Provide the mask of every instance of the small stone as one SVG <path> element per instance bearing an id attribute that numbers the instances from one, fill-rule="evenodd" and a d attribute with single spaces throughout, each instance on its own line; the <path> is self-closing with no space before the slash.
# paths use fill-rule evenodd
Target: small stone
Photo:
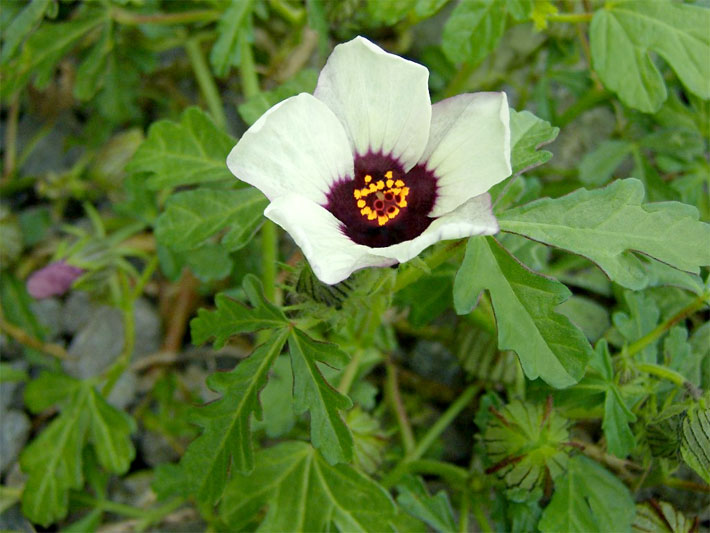
<path id="1" fill-rule="evenodd" d="M 87 324 L 73 339 L 68 350 L 71 359 L 63 362 L 64 370 L 70 375 L 77 378 L 85 379 L 99 375 L 110 366 L 121 353 L 124 343 L 124 327 L 121 312 L 117 309 L 109 307 L 101 307 L 94 314 Z"/>
<path id="2" fill-rule="evenodd" d="M 26 442 L 31 428 L 31 423 L 28 416 L 22 411 L 13 409 L 0 411 L 0 472 L 4 472 L 7 467 L 15 460 Z"/>
<path id="3" fill-rule="evenodd" d="M 88 293 L 83 291 L 76 290 L 71 292 L 66 301 L 63 308 L 62 319 L 62 328 L 64 332 L 71 334 L 75 334 L 87 324 L 95 311 L 95 305 L 90 300 Z"/>
<path id="4" fill-rule="evenodd" d="M 134 372 L 128 370 L 123 373 L 116 382 L 111 391 L 107 399 L 107 402 L 114 407 L 120 410 L 124 410 L 128 407 L 135 397 L 138 384 L 138 380 Z"/>

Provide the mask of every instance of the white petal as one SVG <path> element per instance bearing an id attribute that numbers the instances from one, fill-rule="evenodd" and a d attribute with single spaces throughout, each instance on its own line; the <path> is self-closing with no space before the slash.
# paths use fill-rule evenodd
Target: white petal
<path id="1" fill-rule="evenodd" d="M 469 199 L 485 192 L 511 174 L 509 111 L 506 93 L 478 93 L 460 95 L 441 101 L 433 106 L 431 129 L 429 141 L 420 161 L 437 176 L 438 196 L 430 216 L 437 217 L 451 211 Z"/>
<path id="2" fill-rule="evenodd" d="M 258 188 L 270 199 L 289 193 L 298 193 L 318 203 L 325 204 L 327 191 L 335 180 L 353 177 L 353 156 L 344 130 L 339 120 L 325 104 L 311 95 L 304 93 L 286 100 L 268 110 L 243 136 L 228 156 L 227 164 L 231 172 L 238 178 Z"/>
<path id="3" fill-rule="evenodd" d="M 431 107 L 428 89 L 428 71 L 425 67 L 386 52 L 366 39 L 358 37 L 348 42 L 336 46 L 320 75 L 314 95 L 328 105 L 345 126 L 355 153 L 364 154 L 369 150 L 393 155 L 402 163 L 406 172 L 415 165 L 427 144 L 431 114 Z"/>
<path id="4" fill-rule="evenodd" d="M 415 257 L 431 245 L 442 240 L 456 239 L 476 235 L 493 235 L 499 231 L 498 223 L 492 211 L 490 194 L 485 193 L 469 200 L 454 210 L 434 220 L 422 234 L 411 240 L 387 247 L 373 249 L 373 252 L 379 255 L 391 258 L 401 263 L 405 262 Z"/>
<path id="5" fill-rule="evenodd" d="M 349 277 L 354 271 L 367 267 L 377 266 L 381 267 L 395 264 L 397 260 L 372 254 L 372 248 L 354 243 L 340 231 L 341 223 L 327 210 L 304 197 L 296 194 L 289 194 L 275 199 L 265 210 L 265 215 L 288 232 L 303 252 L 315 274 L 323 283 L 335 284 Z"/>

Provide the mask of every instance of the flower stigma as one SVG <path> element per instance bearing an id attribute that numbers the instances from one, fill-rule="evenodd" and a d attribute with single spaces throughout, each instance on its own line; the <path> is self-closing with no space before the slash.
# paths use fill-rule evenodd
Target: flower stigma
<path id="1" fill-rule="evenodd" d="M 362 216 L 372 221 L 376 219 L 380 227 L 398 216 L 401 210 L 407 207 L 407 197 L 410 190 L 401 179 L 394 179 L 393 170 L 387 170 L 381 179 L 373 180 L 372 175 L 368 174 L 364 177 L 365 186 L 352 192 Z"/>

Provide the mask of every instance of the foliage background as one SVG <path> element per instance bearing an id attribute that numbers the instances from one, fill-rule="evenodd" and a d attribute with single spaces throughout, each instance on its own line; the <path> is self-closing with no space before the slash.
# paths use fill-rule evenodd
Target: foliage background
<path id="1" fill-rule="evenodd" d="M 689 531 L 710 527 L 710 326 L 708 319 L 710 236 L 710 7 L 707 1 L 497 0 L 91 0 L 4 0 L 0 9 L 3 165 L 0 183 L 1 431 L 0 529 L 18 530 L 315 530 L 418 531 Z M 239 135 L 275 102 L 315 87 L 317 73 L 334 45 L 360 34 L 429 68 L 432 101 L 469 91 L 505 90 L 512 106 L 514 176 L 493 191 L 501 235 L 440 244 L 406 266 L 362 272 L 333 289 L 318 283 L 289 239 L 261 217 L 266 199 L 233 179 L 223 162 Z M 30 272 L 60 259 L 86 270 L 67 296 L 33 302 L 24 285 Z"/>

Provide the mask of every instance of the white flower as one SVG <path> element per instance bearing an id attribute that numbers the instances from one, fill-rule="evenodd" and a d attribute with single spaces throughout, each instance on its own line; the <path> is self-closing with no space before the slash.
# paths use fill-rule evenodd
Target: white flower
<path id="1" fill-rule="evenodd" d="M 240 179 L 260 189 L 271 200 L 264 214 L 288 232 L 302 249 L 318 279 L 330 285 L 341 281 L 360 268 L 388 266 L 410 260 L 439 240 L 497 233 L 498 229 L 487 190 L 511 174 L 509 110 L 505 93 L 464 94 L 430 105 L 427 68 L 388 53 L 360 36 L 335 48 L 320 75 L 314 95 L 304 93 L 288 99 L 270 109 L 244 135 L 228 156 L 228 168 Z"/>

